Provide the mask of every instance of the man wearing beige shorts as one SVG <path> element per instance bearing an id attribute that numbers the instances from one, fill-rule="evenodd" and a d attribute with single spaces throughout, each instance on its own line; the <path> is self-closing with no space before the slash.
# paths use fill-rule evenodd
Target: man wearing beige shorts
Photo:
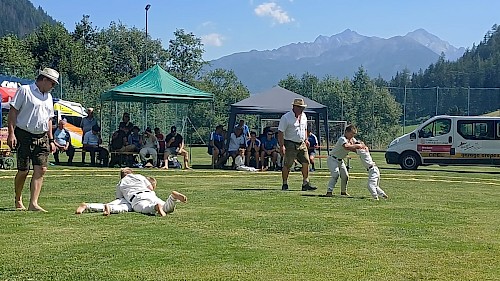
<path id="1" fill-rule="evenodd" d="M 307 127 L 307 118 L 304 111 L 307 106 L 302 98 L 295 98 L 292 104 L 292 110 L 283 115 L 280 120 L 278 128 L 278 139 L 281 155 L 284 156 L 284 162 L 282 172 L 282 178 L 283 182 L 282 187 L 284 191 L 288 190 L 288 178 L 290 170 L 296 158 L 302 165 L 301 171 L 303 178 L 302 191 L 316 190 L 317 188 L 309 183 L 309 161 L 307 145 L 306 143 L 307 137 L 306 131 Z"/>

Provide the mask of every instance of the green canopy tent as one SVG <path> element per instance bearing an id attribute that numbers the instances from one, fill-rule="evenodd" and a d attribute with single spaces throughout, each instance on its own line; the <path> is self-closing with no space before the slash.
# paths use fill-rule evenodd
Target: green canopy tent
<path id="1" fill-rule="evenodd" d="M 146 104 L 169 103 L 190 103 L 198 101 L 213 101 L 215 95 L 200 90 L 179 80 L 160 67 L 159 65 L 155 65 L 143 73 L 120 85 L 100 95 L 101 103 L 106 101 L 117 102 L 141 102 L 143 105 L 143 116 L 144 124 L 147 124 Z M 110 117 L 110 134 L 111 132 L 111 119 Z M 117 112 L 115 112 L 115 120 L 117 117 Z M 114 116 L 112 111 L 109 116 Z M 110 110 L 113 111 L 113 105 Z"/>

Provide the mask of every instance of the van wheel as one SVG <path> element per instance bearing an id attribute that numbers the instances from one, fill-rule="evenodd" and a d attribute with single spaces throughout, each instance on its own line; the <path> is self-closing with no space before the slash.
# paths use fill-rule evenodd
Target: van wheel
<path id="1" fill-rule="evenodd" d="M 400 159 L 400 165 L 403 170 L 416 170 L 420 164 L 420 159 L 419 159 L 417 154 L 413 152 L 406 152 L 404 153 L 403 153 Z"/>

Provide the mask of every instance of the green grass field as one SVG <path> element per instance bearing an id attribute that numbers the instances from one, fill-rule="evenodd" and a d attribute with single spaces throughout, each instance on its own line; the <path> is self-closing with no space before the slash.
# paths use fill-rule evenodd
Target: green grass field
<path id="1" fill-rule="evenodd" d="M 319 187 L 315 192 L 300 192 L 300 173 L 291 173 L 289 193 L 280 191 L 281 180 L 279 172 L 251 173 L 205 169 L 160 171 L 156 169 L 139 170 L 142 174 L 157 176 L 159 196 L 165 199 L 173 188 L 188 195 L 188 204 L 179 204 L 174 213 L 164 218 L 131 213 L 103 217 L 97 213 L 77 215 L 72 214 L 80 202 L 106 202 L 114 199 L 114 188 L 119 178 L 118 169 L 102 169 L 83 167 L 49 166 L 39 203 L 50 213 L 13 211 L 13 178 L 15 171 L 0 171 L 0 280 L 387 280 L 500 280 L 500 167 L 424 167 L 416 171 L 404 171 L 384 163 L 382 152 L 373 154 L 381 169 L 382 177 L 381 186 L 390 196 L 389 200 L 371 201 L 366 186 L 366 173 L 353 158 L 349 188 L 352 198 L 335 197 L 331 198 L 321 197 L 325 192 L 329 174 L 324 161 L 321 169 L 311 175 L 311 181 Z M 210 162 L 202 147 L 193 150 L 194 167 Z M 23 199 L 27 205 L 29 193 L 26 186 Z"/>

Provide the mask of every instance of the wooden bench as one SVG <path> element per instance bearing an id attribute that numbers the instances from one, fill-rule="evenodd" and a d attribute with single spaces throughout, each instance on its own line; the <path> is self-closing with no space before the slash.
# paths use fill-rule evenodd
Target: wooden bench
<path id="1" fill-rule="evenodd" d="M 122 167 L 126 166 L 127 163 L 126 162 L 124 166 L 125 159 L 126 161 L 129 156 L 133 156 L 134 158 L 135 159 L 138 155 L 139 157 L 139 152 L 127 152 L 115 151 L 111 151 L 110 154 L 110 163 L 112 160 L 114 165 L 115 164 L 114 160 L 115 162 L 116 157 L 118 157 L 118 163 L 115 163 Z"/>

